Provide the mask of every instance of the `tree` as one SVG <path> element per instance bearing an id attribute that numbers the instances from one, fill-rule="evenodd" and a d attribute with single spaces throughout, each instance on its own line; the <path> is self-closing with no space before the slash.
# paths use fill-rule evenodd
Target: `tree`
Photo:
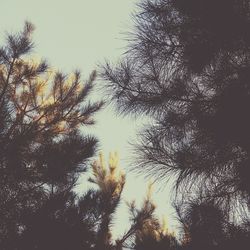
<path id="1" fill-rule="evenodd" d="M 95 224 L 95 233 L 96 237 L 93 245 L 93 249 L 122 250 L 124 247 L 132 249 L 148 249 L 146 244 L 150 243 L 157 250 L 164 246 L 173 249 L 177 246 L 175 236 L 168 232 L 166 227 L 160 223 L 154 213 L 156 207 L 152 200 L 152 184 L 149 185 L 146 197 L 141 207 L 137 208 L 134 201 L 128 203 L 130 214 L 130 221 L 131 223 L 129 229 L 120 237 L 115 240 L 112 236 L 112 232 L 111 227 L 113 223 L 113 217 L 120 202 L 122 193 L 125 183 L 125 173 L 119 168 L 118 161 L 118 154 L 110 154 L 108 166 L 106 166 L 103 155 L 100 153 L 99 160 L 94 162 L 92 166 L 93 176 L 90 181 L 98 185 L 98 190 L 88 191 L 92 193 L 92 210 L 88 210 L 93 212 L 98 219 Z M 85 202 L 85 207 L 89 208 Z"/>
<path id="2" fill-rule="evenodd" d="M 113 155 L 110 155 L 108 167 L 107 168 L 105 163 L 103 155 L 101 153 L 98 161 L 94 162 L 93 167 L 93 178 L 90 178 L 90 181 L 97 184 L 98 188 L 93 197 L 95 201 L 95 208 L 99 213 L 99 219 L 96 231 L 96 238 L 95 249 L 112 249 L 112 243 L 111 239 L 112 235 L 110 230 L 110 226 L 112 221 L 112 216 L 113 216 L 120 201 L 121 195 L 125 182 L 125 174 L 119 169 L 118 162 L 118 158 L 117 154 Z"/>
<path id="3" fill-rule="evenodd" d="M 111 96 L 111 100 L 117 104 L 118 111 L 124 114 L 131 113 L 137 116 L 148 115 L 153 122 L 141 132 L 141 140 L 137 148 L 137 169 L 145 171 L 159 177 L 165 178 L 172 174 L 177 177 L 176 186 L 179 194 L 193 193 L 216 199 L 227 210 L 235 211 L 232 207 L 241 206 L 248 210 L 250 193 L 249 184 L 250 173 L 249 168 L 250 151 L 249 130 L 250 121 L 248 115 L 250 105 L 249 88 L 249 68 L 250 22 L 249 18 L 250 10 L 249 1 L 241 0 L 211 0 L 144 0 L 139 5 L 139 10 L 135 17 L 135 30 L 130 36 L 130 45 L 125 57 L 118 65 L 113 67 L 108 63 L 104 66 L 102 75 L 106 82 L 105 88 Z M 243 219 L 250 219 L 241 212 Z"/>
<path id="4" fill-rule="evenodd" d="M 85 85 L 81 83 L 80 72 L 76 72 L 68 76 L 61 73 L 52 71 L 45 61 L 36 61 L 27 57 L 33 46 L 30 36 L 34 28 L 30 23 L 26 23 L 23 31 L 15 35 L 7 35 L 7 46 L 0 48 L 0 143 L 1 147 L 0 156 L 0 169 L 1 173 L 0 190 L 0 246 L 2 250 L 61 249 L 97 249 L 121 249 L 125 246 L 141 248 L 146 238 L 150 237 L 151 244 L 157 249 L 165 242 L 166 246 L 175 241 L 174 236 L 168 236 L 154 214 L 155 205 L 151 202 L 151 188 L 141 208 L 137 209 L 133 203 L 130 204 L 131 218 L 131 227 L 122 237 L 114 241 L 111 230 L 112 220 L 119 203 L 125 182 L 125 174 L 118 168 L 118 156 L 111 154 L 107 168 L 102 155 L 92 165 L 93 176 L 89 180 L 97 186 L 87 191 L 81 198 L 73 190 L 79 175 L 87 170 L 90 157 L 96 152 L 97 140 L 93 137 L 84 135 L 81 125 L 90 125 L 94 122 L 92 117 L 101 107 L 103 103 L 90 103 L 86 100 L 93 87 L 95 71 Z"/>
<path id="5" fill-rule="evenodd" d="M 98 249 L 119 250 L 126 248 L 133 249 L 142 249 L 147 250 L 150 244 L 155 250 L 166 249 L 174 249 L 178 245 L 174 235 L 167 230 L 166 224 L 160 222 L 155 214 L 155 210 L 156 206 L 153 202 L 152 197 L 152 184 L 149 184 L 146 196 L 140 208 L 136 208 L 135 201 L 127 202 L 130 214 L 130 225 L 123 235 L 122 235 L 116 239 L 113 239 L 111 227 L 115 223 L 113 220 L 116 210 L 121 200 L 122 193 L 125 183 L 125 174 L 119 167 L 117 154 L 110 154 L 108 166 L 106 166 L 103 155 L 100 153 L 99 160 L 94 162 L 92 166 L 93 172 L 93 177 L 89 180 L 97 185 L 98 189 L 89 191 L 92 195 L 92 203 L 92 210 L 85 202 L 86 211 L 91 211 L 97 219 L 95 223 L 95 233 L 96 237 L 93 245 L 93 249 L 100 250 Z"/>
<path id="6" fill-rule="evenodd" d="M 174 233 L 169 231 L 168 230 L 165 219 L 161 222 L 155 214 L 156 205 L 153 203 L 152 197 L 153 187 L 151 182 L 148 187 L 147 193 L 145 198 L 140 208 L 137 208 L 134 201 L 128 204 L 131 216 L 130 218 L 131 224 L 130 228 L 122 237 L 116 241 L 119 246 L 123 242 L 122 246 L 127 247 L 132 249 L 141 250 L 153 249 L 158 250 L 167 249 L 172 250 L 177 249 L 178 243 Z"/>
<path id="7" fill-rule="evenodd" d="M 112 236 L 110 228 L 112 217 L 118 205 L 125 181 L 125 175 L 118 168 L 118 160 L 117 156 L 111 154 L 107 168 L 102 154 L 100 154 L 99 159 L 92 164 L 92 177 L 88 180 L 95 184 L 95 188 L 90 189 L 81 197 L 77 197 L 75 193 L 70 192 L 54 194 L 51 199 L 44 203 L 42 207 L 29 217 L 26 230 L 25 230 L 21 239 L 21 245 L 20 249 L 72 249 L 76 250 L 85 249 L 116 249 L 112 243 L 111 238 Z"/>
<path id="8" fill-rule="evenodd" d="M 102 102 L 91 103 L 86 100 L 93 87 L 93 82 L 95 78 L 95 72 L 92 73 L 88 81 L 84 85 L 81 81 L 80 71 L 77 71 L 68 76 L 62 73 L 53 71 L 44 60 L 36 61 L 28 57 L 33 47 L 31 36 L 34 26 L 27 22 L 22 32 L 12 35 L 7 35 L 7 45 L 0 48 L 0 171 L 1 175 L 0 188 L 0 243 L 1 249 L 15 249 L 16 241 L 28 225 L 26 220 L 27 215 L 35 213 L 40 210 L 56 196 L 63 196 L 72 190 L 79 174 L 86 170 L 88 159 L 93 156 L 97 146 L 97 139 L 91 136 L 85 135 L 80 130 L 83 125 L 91 125 L 94 121 L 92 117 L 103 106 Z"/>
<path id="9" fill-rule="evenodd" d="M 35 249 L 41 250 L 46 249 L 57 250 L 72 249 L 76 250 L 89 249 L 93 249 L 92 246 L 96 238 L 93 216 L 89 216 L 93 209 L 86 212 L 85 204 L 88 204 L 89 195 L 80 199 L 71 191 L 66 193 L 59 193 L 47 200 L 37 209 L 32 213 L 26 215 L 25 222 L 25 227 L 18 240 L 16 248 L 21 250 L 24 249 L 30 250 Z"/>
<path id="10" fill-rule="evenodd" d="M 249 233 L 249 225 L 244 224 L 244 223 L 236 225 L 229 221 L 228 215 L 216 201 L 201 197 L 194 200 L 189 199 L 184 201 L 180 204 L 177 205 L 177 213 L 183 230 L 183 237 L 181 241 L 181 247 L 188 250 L 190 249 L 194 250 L 197 249 L 207 249 L 211 250 L 214 249 L 219 250 L 240 248 L 241 249 L 247 249 L 250 240 Z"/>
<path id="11" fill-rule="evenodd" d="M 155 215 L 153 215 L 146 221 L 145 221 L 141 229 L 136 232 L 135 239 L 135 244 L 134 249 L 139 250 L 148 250 L 152 249 L 159 250 L 171 250 L 178 249 L 179 245 L 175 236 L 174 232 L 169 232 L 167 226 L 166 227 L 166 222 L 165 218 L 161 224 L 159 220 Z M 143 210 L 141 211 L 148 211 L 145 209 L 148 205 L 148 202 L 150 202 L 150 197 L 148 197 L 143 206 Z"/>
<path id="12" fill-rule="evenodd" d="M 140 209 L 135 207 L 135 202 L 128 203 L 131 216 L 131 223 L 129 228 L 121 237 L 114 239 L 111 228 L 114 223 L 113 219 L 117 208 L 121 200 L 122 191 L 125 184 L 125 175 L 118 165 L 118 158 L 117 154 L 110 154 L 108 165 L 105 163 L 103 155 L 99 154 L 99 159 L 92 163 L 92 177 L 88 180 L 95 185 L 84 193 L 80 198 L 71 191 L 56 193 L 44 202 L 40 207 L 30 214 L 26 214 L 25 227 L 19 238 L 18 243 L 15 247 L 19 250 L 26 249 L 36 249 L 40 250 L 47 249 L 56 249 L 65 250 L 70 249 L 79 250 L 83 249 L 90 250 L 99 250 L 103 249 L 110 250 L 120 250 L 126 247 L 132 249 L 142 249 L 146 250 L 150 246 L 157 250 L 166 249 L 175 249 L 178 245 L 174 235 L 167 230 L 166 225 L 160 223 L 154 213 L 155 209 L 152 199 L 152 185 L 150 185 L 145 199 Z"/>

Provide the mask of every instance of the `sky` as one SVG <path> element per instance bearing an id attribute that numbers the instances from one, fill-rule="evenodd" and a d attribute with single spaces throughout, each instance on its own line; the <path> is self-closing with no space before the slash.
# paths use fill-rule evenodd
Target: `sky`
<path id="1" fill-rule="evenodd" d="M 136 10 L 136 4 L 140 0 L 24 0 L 0 0 L 1 6 L 0 25 L 0 42 L 3 43 L 3 39 L 7 32 L 15 32 L 22 29 L 25 20 L 32 22 L 36 28 L 33 37 L 35 44 L 34 55 L 40 57 L 47 59 L 50 65 L 59 70 L 68 73 L 76 69 L 82 70 L 83 79 L 87 79 L 92 70 L 98 70 L 98 66 L 106 60 L 113 62 L 117 61 L 125 51 L 127 43 L 125 33 L 132 30 L 133 24 L 131 16 L 132 12 Z M 117 117 L 110 106 L 101 111 L 96 117 L 97 122 L 92 131 L 100 141 L 100 148 L 108 160 L 108 152 L 116 151 L 119 153 L 121 167 L 127 172 L 127 180 L 123 196 L 124 200 L 130 201 L 146 194 L 148 182 L 144 177 L 128 172 L 128 158 L 131 162 L 131 147 L 128 142 L 136 139 L 136 133 L 142 125 L 141 119 L 138 120 L 129 118 Z M 157 212 L 160 217 L 164 214 L 169 218 L 169 226 L 174 229 L 176 224 L 173 220 L 174 212 L 170 205 L 169 192 L 171 186 L 164 183 L 155 186 L 154 199 L 157 206 Z M 115 220 L 114 234 L 118 235 L 122 233 L 128 225 L 127 224 L 126 206 L 123 202 L 119 208 L 116 221 Z M 86 188 L 86 182 L 83 177 L 79 186 L 79 192 L 83 192 Z M 101 99 L 102 97 L 100 93 L 93 98 Z M 99 79 L 96 84 L 99 85 L 103 83 Z M 138 203 L 142 202 L 138 199 Z"/>

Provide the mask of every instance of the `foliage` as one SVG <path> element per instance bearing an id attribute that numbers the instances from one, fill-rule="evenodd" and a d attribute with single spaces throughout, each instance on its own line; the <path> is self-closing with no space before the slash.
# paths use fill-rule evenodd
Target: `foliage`
<path id="1" fill-rule="evenodd" d="M 176 178 L 176 193 L 175 198 L 176 208 L 184 233 L 182 248 L 193 249 L 233 249 L 237 247 L 245 249 L 244 244 L 249 245 L 249 212 L 250 190 L 249 182 L 250 174 L 249 168 L 250 150 L 249 132 L 250 120 L 248 115 L 250 106 L 250 77 L 249 73 L 250 65 L 250 6 L 248 0 L 144 0 L 139 3 L 137 12 L 134 16 L 135 26 L 133 32 L 129 33 L 129 48 L 122 61 L 113 67 L 108 61 L 103 67 L 102 76 L 106 82 L 105 89 L 111 102 L 116 103 L 118 112 L 124 114 L 132 114 L 138 117 L 146 115 L 150 118 L 150 122 L 139 135 L 140 139 L 135 148 L 136 164 L 135 170 L 163 179 Z"/>
<path id="2" fill-rule="evenodd" d="M 113 217 L 121 200 L 121 196 L 125 183 L 125 175 L 118 167 L 118 154 L 111 154 L 107 168 L 101 153 L 98 160 L 92 164 L 92 177 L 88 180 L 97 186 L 89 190 L 81 197 L 77 197 L 73 190 L 79 175 L 87 170 L 89 159 L 94 155 L 97 145 L 97 140 L 93 137 L 84 135 L 81 125 L 90 125 L 94 123 L 93 116 L 101 107 L 103 103 L 89 103 L 88 98 L 89 94 L 93 87 L 95 71 L 84 85 L 81 81 L 80 72 L 76 72 L 68 76 L 53 70 L 42 60 L 34 60 L 28 56 L 33 47 L 31 35 L 34 28 L 32 24 L 26 23 L 23 31 L 15 35 L 7 35 L 7 46 L 0 48 L 0 132 L 1 158 L 0 169 L 1 173 L 0 192 L 0 248 L 4 250 L 62 249 L 93 249 L 97 250 L 120 249 L 126 246 L 141 250 L 145 241 L 149 242 L 156 249 L 162 249 L 163 245 L 169 247 L 176 243 L 174 236 L 168 234 L 154 215 L 155 206 L 151 200 L 151 187 L 141 208 L 137 209 L 133 201 L 129 206 L 131 217 L 131 227 L 121 238 L 114 240 L 112 234 Z"/>
<path id="3" fill-rule="evenodd" d="M 199 199 L 186 201 L 181 204 L 178 204 L 177 211 L 183 230 L 182 248 L 195 250 L 196 249 L 209 249 L 207 250 L 216 249 L 233 249 L 238 248 L 243 249 L 247 249 L 250 241 L 249 229 L 249 225 L 243 223 L 236 225 L 229 221 L 228 214 L 224 212 L 220 205 L 213 200 L 206 199 L 202 198 L 197 198 Z"/>
<path id="4" fill-rule="evenodd" d="M 95 152 L 97 145 L 96 138 L 84 135 L 80 130 L 83 125 L 93 125 L 93 115 L 102 107 L 102 102 L 90 103 L 87 99 L 92 88 L 95 77 L 95 71 L 84 85 L 81 81 L 79 70 L 68 76 L 62 73 L 53 71 L 44 60 L 35 61 L 28 55 L 32 51 L 33 45 L 31 38 L 31 34 L 34 28 L 32 24 L 26 23 L 22 32 L 7 35 L 7 45 L 0 48 L 0 158 L 0 171 L 1 175 L 0 188 L 0 241 L 1 249 L 15 249 L 15 241 L 26 227 L 26 214 L 36 213 L 49 203 L 54 194 L 61 196 L 72 189 L 79 174 L 86 170 L 88 160 Z"/>
<path id="5" fill-rule="evenodd" d="M 137 208 L 134 201 L 129 203 L 128 204 L 130 215 L 130 226 L 122 236 L 115 239 L 112 236 L 112 226 L 117 227 L 113 218 L 121 200 L 122 193 L 125 183 L 125 175 L 118 165 L 118 155 L 116 154 L 110 154 L 108 167 L 105 163 L 103 155 L 101 153 L 98 160 L 92 164 L 93 177 L 89 180 L 97 185 L 98 189 L 90 191 L 93 195 L 91 201 L 92 210 L 85 202 L 86 211 L 88 216 L 92 213 L 91 217 L 95 214 L 94 218 L 98 218 L 94 225 L 96 238 L 93 244 L 93 249 L 105 249 L 109 250 L 129 248 L 130 249 L 149 249 L 145 246 L 149 244 L 155 249 L 158 250 L 165 248 L 172 249 L 178 245 L 174 235 L 167 231 L 166 225 L 160 223 L 154 213 L 156 207 L 152 200 L 152 184 L 149 185 L 147 194 L 141 207 Z"/>
<path id="6" fill-rule="evenodd" d="M 98 185 L 98 189 L 96 191 L 92 191 L 94 195 L 93 198 L 93 209 L 99 214 L 98 218 L 99 218 L 96 229 L 96 240 L 94 244 L 94 249 L 117 249 L 117 250 L 125 248 L 134 249 L 147 249 L 145 243 L 150 243 L 152 247 L 157 250 L 161 247 L 167 247 L 173 249 L 177 244 L 174 235 L 168 232 L 165 225 L 162 225 L 157 218 L 154 213 L 156 207 L 152 200 L 152 184 L 149 185 L 147 195 L 141 207 L 137 208 L 134 201 L 129 203 L 128 204 L 130 215 L 130 221 L 131 223 L 129 228 L 122 236 L 117 239 L 113 239 L 111 227 L 116 222 L 112 220 L 120 202 L 122 193 L 125 183 L 125 175 L 122 170 L 119 169 L 118 162 L 118 155 L 116 154 L 110 154 L 108 167 L 106 167 L 103 155 L 100 153 L 99 160 L 92 163 L 93 174 L 93 178 L 90 178 L 90 181 Z"/>
<path id="7" fill-rule="evenodd" d="M 250 193 L 249 184 L 249 165 L 250 153 L 249 129 L 250 121 L 248 116 L 250 100 L 249 95 L 249 78 L 250 10 L 249 1 L 242 0 L 222 1 L 211 0 L 147 0 L 139 2 L 139 11 L 135 15 L 135 31 L 129 35 L 130 39 L 129 49 L 120 64 L 113 67 L 108 63 L 104 65 L 102 75 L 106 82 L 105 88 L 109 94 L 111 101 L 116 103 L 120 113 L 126 114 L 131 113 L 137 116 L 148 115 L 152 121 L 140 134 L 140 141 L 135 152 L 137 159 L 136 169 L 161 178 L 176 177 L 177 194 L 185 197 L 189 193 L 217 199 L 226 210 L 231 209 L 231 214 L 239 205 L 248 211 Z"/>
<path id="8" fill-rule="evenodd" d="M 125 175 L 118 167 L 118 156 L 111 154 L 107 167 L 102 155 L 92 165 L 92 182 L 96 187 L 89 190 L 80 198 L 72 191 L 80 174 L 86 171 L 90 157 L 94 155 L 97 145 L 96 137 L 83 135 L 82 126 L 94 124 L 93 115 L 102 107 L 103 103 L 92 103 L 88 101 L 95 77 L 95 71 L 86 83 L 82 84 L 79 70 L 70 75 L 53 71 L 44 60 L 36 61 L 28 58 L 33 46 L 31 35 L 34 28 L 30 23 L 26 23 L 22 32 L 15 35 L 7 34 L 7 45 L 0 49 L 0 201 L 0 248 L 4 250 L 59 249 L 120 250 L 124 248 L 143 250 L 151 249 L 218 250 L 239 248 L 245 250 L 250 242 L 250 229 L 249 210 L 250 192 L 249 179 L 250 145 L 249 134 L 250 120 L 248 116 L 250 101 L 249 95 L 250 65 L 250 6 L 248 0 L 141 0 L 139 11 L 134 17 L 136 29 L 130 35 L 130 47 L 119 65 L 112 67 L 108 62 L 103 68 L 102 76 L 106 83 L 106 88 L 111 101 L 116 102 L 119 113 L 150 116 L 151 122 L 142 132 L 135 153 L 137 157 L 137 169 L 162 178 L 176 176 L 176 209 L 184 236 L 180 242 L 165 227 L 155 215 L 155 206 L 151 198 L 152 190 L 151 183 L 141 207 L 137 208 L 134 201 L 129 203 L 131 226 L 119 239 L 113 239 L 111 230 L 115 214 L 120 202 L 125 183 Z"/>

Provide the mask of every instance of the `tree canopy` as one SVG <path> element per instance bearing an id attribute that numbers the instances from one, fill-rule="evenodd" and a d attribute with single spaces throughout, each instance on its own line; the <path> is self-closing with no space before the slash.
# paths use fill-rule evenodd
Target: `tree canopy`
<path id="1" fill-rule="evenodd" d="M 131 113 L 137 116 L 148 115 L 152 122 L 140 134 L 140 141 L 137 148 L 137 169 L 144 170 L 158 177 L 168 177 L 172 175 L 177 177 L 176 186 L 184 191 L 190 188 L 198 189 L 201 195 L 213 197 L 222 202 L 234 200 L 233 204 L 247 206 L 249 202 L 249 121 L 248 114 L 250 105 L 249 90 L 249 62 L 250 12 L 249 1 L 241 0 L 224 1 L 168 0 L 148 1 L 139 2 L 139 11 L 134 15 L 135 25 L 135 30 L 129 34 L 130 42 L 127 53 L 118 65 L 112 66 L 108 63 L 103 66 L 103 77 L 106 81 L 105 89 L 108 93 L 112 93 L 110 100 L 116 103 L 119 112 L 125 114 Z"/>
<path id="2" fill-rule="evenodd" d="M 58 249 L 120 250 L 124 248 L 142 250 L 181 250 L 216 250 L 247 249 L 250 242 L 250 218 L 249 214 L 250 196 L 249 172 L 250 154 L 249 117 L 250 99 L 250 5 L 249 0 L 142 0 L 138 5 L 138 12 L 134 14 L 135 28 L 129 35 L 129 47 L 121 61 L 113 66 L 109 63 L 103 66 L 101 74 L 109 101 L 115 104 L 120 114 L 131 114 L 137 117 L 148 116 L 149 122 L 140 133 L 135 146 L 135 170 L 159 179 L 176 178 L 174 204 L 180 225 L 181 238 L 167 230 L 165 222 L 161 222 L 155 213 L 156 206 L 152 199 L 152 185 L 150 184 L 141 206 L 137 207 L 135 200 L 128 202 L 131 223 L 125 233 L 114 240 L 111 229 L 115 222 L 114 217 L 121 201 L 127 175 L 119 168 L 117 154 L 111 154 L 107 165 L 101 153 L 96 161 L 91 160 L 98 148 L 98 139 L 84 132 L 84 127 L 94 124 L 93 116 L 103 107 L 103 102 L 90 102 L 89 95 L 93 89 L 96 72 L 92 73 L 87 81 L 82 81 L 80 71 L 67 74 L 53 70 L 45 60 L 36 60 L 30 55 L 34 47 L 31 37 L 34 27 L 28 21 L 21 32 L 7 35 L 6 46 L 0 47 L 0 248 L 4 250 Z M 79 175 L 87 171 L 89 165 L 93 174 L 89 181 L 94 185 L 81 196 L 74 191 Z"/>
<path id="3" fill-rule="evenodd" d="M 227 247 L 230 248 L 230 242 L 235 245 L 249 241 L 249 210 L 250 194 L 249 183 L 250 173 L 249 169 L 250 149 L 249 131 L 250 123 L 249 115 L 250 103 L 249 89 L 250 73 L 250 8 L 249 1 L 241 0 L 145 0 L 138 3 L 138 11 L 134 14 L 135 28 L 128 34 L 129 44 L 128 49 L 121 61 L 114 65 L 108 62 L 102 68 L 102 76 L 105 82 L 104 90 L 109 93 L 108 100 L 116 105 L 118 113 L 131 114 L 137 117 L 149 116 L 149 123 L 139 134 L 139 142 L 134 143 L 136 160 L 134 170 L 162 180 L 176 178 L 176 195 L 174 201 L 178 216 L 188 239 L 193 242 L 185 246 L 192 249 L 220 247 L 226 249 L 223 242 L 227 242 Z M 229 233 L 232 228 L 240 234 L 236 237 Z M 238 232 L 237 226 L 241 228 Z"/>
<path id="4" fill-rule="evenodd" d="M 29 55 L 33 47 L 31 35 L 34 28 L 32 24 L 26 23 L 22 32 L 7 35 L 7 44 L 0 49 L 0 143 L 1 150 L 0 155 L 0 170 L 1 174 L 0 189 L 0 218 L 1 222 L 0 229 L 1 238 L 0 243 L 2 249 L 14 249 L 13 238 L 18 238 L 20 233 L 25 227 L 26 216 L 38 209 L 50 200 L 53 195 L 63 195 L 72 189 L 79 174 L 86 170 L 88 159 L 93 156 L 97 146 L 97 138 L 85 134 L 80 130 L 83 125 L 90 125 L 94 123 L 93 116 L 101 107 L 104 103 L 91 103 L 86 99 L 93 87 L 93 82 L 95 78 L 95 71 L 86 83 L 82 83 L 79 70 L 69 75 L 53 71 L 44 60 L 34 61 Z"/>
<path id="5" fill-rule="evenodd" d="M 126 247 L 137 249 L 144 249 L 148 243 L 157 250 L 160 246 L 177 247 L 177 242 L 174 236 L 167 231 L 155 215 L 155 206 L 151 198 L 151 187 L 141 207 L 137 208 L 134 202 L 128 203 L 128 208 L 131 214 L 130 227 L 121 237 L 113 240 L 112 231 L 113 217 L 121 200 L 121 196 L 125 183 L 125 173 L 119 169 L 117 154 L 111 154 L 107 165 L 101 153 L 98 160 L 91 163 L 90 158 L 94 156 L 99 142 L 95 137 L 84 134 L 84 127 L 94 123 L 93 115 L 103 107 L 103 102 L 90 102 L 88 98 L 93 86 L 96 74 L 94 71 L 86 82 L 82 82 L 79 70 L 69 75 L 55 71 L 43 60 L 34 60 L 30 54 L 33 48 L 31 36 L 34 28 L 32 24 L 27 22 L 20 33 L 7 35 L 7 44 L 0 49 L 0 155 L 0 171 L 1 175 L 0 188 L 0 248 L 4 250 L 45 250 L 83 249 L 104 250 L 122 249 Z M 92 175 L 89 181 L 94 184 L 93 188 L 87 190 L 82 196 L 78 196 L 74 189 L 80 174 L 85 173 L 91 164 Z"/>

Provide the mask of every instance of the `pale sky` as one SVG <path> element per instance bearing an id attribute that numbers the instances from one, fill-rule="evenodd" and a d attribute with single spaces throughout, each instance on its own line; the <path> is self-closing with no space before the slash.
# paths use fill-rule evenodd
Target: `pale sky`
<path id="1" fill-rule="evenodd" d="M 0 26 L 0 42 L 2 43 L 6 31 L 11 32 L 15 32 L 21 30 L 25 20 L 31 21 L 35 25 L 36 29 L 33 36 L 35 44 L 35 55 L 47 59 L 50 65 L 66 73 L 70 73 L 73 69 L 80 69 L 85 80 L 93 69 L 97 69 L 98 64 L 104 62 L 104 58 L 116 62 L 125 50 L 126 44 L 124 32 L 130 31 L 132 24 L 131 14 L 136 8 L 135 3 L 140 0 L 0 0 L 1 4 Z M 100 141 L 100 147 L 108 159 L 108 152 L 114 151 L 118 151 L 121 159 L 121 167 L 127 172 L 126 162 L 130 155 L 128 141 L 136 138 L 136 130 L 141 122 L 127 118 L 116 117 L 110 108 L 104 110 L 96 117 L 97 123 L 92 131 Z M 140 178 L 131 173 L 127 173 L 127 180 L 123 196 L 125 200 L 137 199 L 145 194 L 147 186 L 147 181 L 141 177 Z M 173 209 L 171 209 L 169 198 L 169 187 L 163 187 L 167 185 L 163 184 L 155 187 L 154 199 L 158 207 L 157 211 L 160 217 L 164 214 L 169 218 L 173 216 Z M 117 214 L 117 218 L 115 225 L 115 235 L 118 235 L 124 231 L 127 226 L 126 217 L 126 206 L 122 203 Z M 174 227 L 174 223 L 171 219 L 168 223 Z M 84 183 L 78 189 L 84 190 Z M 99 80 L 96 84 L 103 84 Z"/>

